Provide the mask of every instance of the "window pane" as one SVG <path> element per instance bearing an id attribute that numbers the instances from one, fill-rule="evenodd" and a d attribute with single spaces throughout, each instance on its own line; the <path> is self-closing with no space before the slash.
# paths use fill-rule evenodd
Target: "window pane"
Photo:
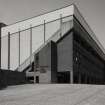
<path id="1" fill-rule="evenodd" d="M 55 34 L 58 33 L 56 32 L 60 30 L 60 20 L 56 20 L 56 21 L 49 23 L 46 24 L 46 26 L 45 37 L 46 41 L 50 38 Z"/>
<path id="2" fill-rule="evenodd" d="M 31 29 L 20 32 L 20 64 L 24 62 L 30 55 L 30 30 Z"/>
<path id="3" fill-rule="evenodd" d="M 19 63 L 18 65 L 19 57 L 19 33 L 15 33 L 15 34 L 10 35 L 10 69 L 12 70 L 14 70 L 18 67 Z"/>
<path id="4" fill-rule="evenodd" d="M 1 43 L 1 68 L 4 69 L 8 69 L 8 36 L 4 36 L 3 38 L 2 36 Z"/>
<path id="5" fill-rule="evenodd" d="M 44 42 L 44 25 L 43 25 L 36 27 L 32 28 L 32 52 L 35 52 Z"/>
<path id="6" fill-rule="evenodd" d="M 73 24 L 73 17 L 71 16 L 69 17 L 63 18 L 62 21 L 62 36 L 72 28 Z"/>

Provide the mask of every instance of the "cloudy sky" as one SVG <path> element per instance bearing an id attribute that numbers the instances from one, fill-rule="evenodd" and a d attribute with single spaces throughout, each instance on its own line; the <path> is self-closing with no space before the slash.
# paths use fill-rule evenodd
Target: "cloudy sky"
<path id="1" fill-rule="evenodd" d="M 40 14 L 46 12 L 60 8 L 64 6 L 69 5 L 72 3 L 75 3 L 79 9 L 85 19 L 90 26 L 92 30 L 93 30 L 97 37 L 100 41 L 104 47 L 105 49 L 105 0 L 0 0 L 0 21 L 3 22 L 8 25 L 9 24 L 11 24 L 15 22 L 29 18 Z"/>

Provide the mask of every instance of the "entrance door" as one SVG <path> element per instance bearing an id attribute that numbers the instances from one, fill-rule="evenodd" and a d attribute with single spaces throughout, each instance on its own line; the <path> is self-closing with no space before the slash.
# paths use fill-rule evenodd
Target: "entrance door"
<path id="1" fill-rule="evenodd" d="M 36 83 L 39 83 L 39 76 L 36 76 Z"/>
<path id="2" fill-rule="evenodd" d="M 58 72 L 57 75 L 58 73 L 57 77 L 58 83 L 70 83 L 70 72 L 68 71 L 64 71 L 66 72 Z"/>

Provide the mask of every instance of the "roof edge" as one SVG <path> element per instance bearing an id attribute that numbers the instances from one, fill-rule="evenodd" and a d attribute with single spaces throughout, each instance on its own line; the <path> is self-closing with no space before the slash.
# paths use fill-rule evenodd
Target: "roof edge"
<path id="1" fill-rule="evenodd" d="M 92 30 L 89 25 L 86 21 L 85 19 L 78 9 L 76 5 L 74 5 L 74 15 L 78 20 L 81 24 L 86 30 L 93 39 L 97 44 L 102 51 L 105 57 L 105 49 L 104 48 L 98 39 L 95 34 Z"/>

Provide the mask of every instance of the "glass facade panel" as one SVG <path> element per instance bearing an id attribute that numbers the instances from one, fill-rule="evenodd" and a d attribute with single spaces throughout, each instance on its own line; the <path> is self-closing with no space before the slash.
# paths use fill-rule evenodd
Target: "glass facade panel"
<path id="1" fill-rule="evenodd" d="M 45 38 L 46 41 L 50 38 L 60 30 L 60 20 L 57 20 L 46 24 Z"/>
<path id="2" fill-rule="evenodd" d="M 68 31 L 72 28 L 73 24 L 73 16 L 69 16 L 71 17 L 66 17 L 62 19 L 62 36 Z"/>
<path id="3" fill-rule="evenodd" d="M 8 69 L 8 36 L 4 36 L 3 38 L 2 36 L 1 43 L 1 68 L 4 69 Z"/>
<path id="4" fill-rule="evenodd" d="M 20 32 L 20 64 L 24 62 L 30 55 L 30 29 Z"/>
<path id="5" fill-rule="evenodd" d="M 44 28 L 44 24 L 39 26 L 33 27 L 32 30 L 32 53 L 39 49 L 44 43 L 44 33 L 45 35 L 45 40 L 46 42 L 50 40 L 51 39 L 56 42 L 61 36 L 60 36 L 62 32 L 62 36 L 66 32 L 71 28 L 72 16 L 70 17 L 62 18 L 62 28 L 61 25 L 61 19 L 56 20 L 45 24 L 45 30 Z M 10 68 L 11 70 L 15 70 L 19 65 L 19 32 L 15 33 L 10 35 Z M 30 55 L 30 36 L 31 30 L 29 29 L 25 30 L 20 32 L 20 66 Z M 1 61 L 2 68 L 7 69 L 8 67 L 8 36 L 6 36 L 2 38 L 2 51 L 1 56 L 2 54 L 2 61 L 1 59 L 2 63 Z"/>
<path id="6" fill-rule="evenodd" d="M 35 52 L 43 43 L 44 45 L 44 25 L 43 25 L 36 27 L 32 28 L 32 52 Z"/>
<path id="7" fill-rule="evenodd" d="M 19 33 L 15 33 L 15 34 L 10 35 L 10 68 L 11 70 L 15 70 L 17 68 L 19 64 Z"/>

